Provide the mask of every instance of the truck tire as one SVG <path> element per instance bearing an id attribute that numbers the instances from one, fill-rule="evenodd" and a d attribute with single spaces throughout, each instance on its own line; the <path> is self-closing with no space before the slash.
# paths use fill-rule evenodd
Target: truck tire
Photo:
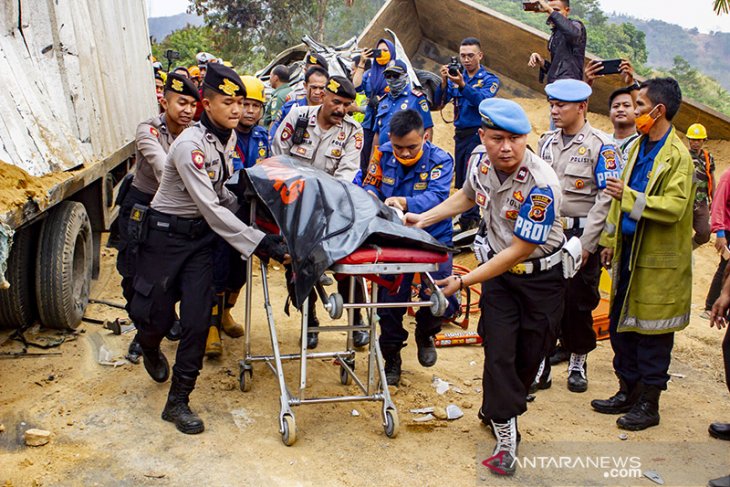
<path id="1" fill-rule="evenodd" d="M 59 204 L 44 221 L 41 228 L 36 263 L 36 296 L 40 320 L 45 327 L 57 329 L 72 330 L 78 326 L 88 304 L 92 272 L 93 237 L 90 221 L 84 206 L 77 202 L 66 201 Z"/>
<path id="2" fill-rule="evenodd" d="M 34 279 L 36 251 L 36 242 L 37 232 L 33 225 L 16 231 L 13 237 L 13 242 L 7 262 L 7 269 L 5 277 L 10 284 L 10 288 L 0 291 L 0 328 L 24 328 L 32 324 L 37 316 L 35 301 Z"/>

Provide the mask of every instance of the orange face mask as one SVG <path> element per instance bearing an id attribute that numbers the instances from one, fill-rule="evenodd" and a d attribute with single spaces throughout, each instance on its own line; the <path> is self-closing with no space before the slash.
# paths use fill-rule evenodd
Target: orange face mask
<path id="1" fill-rule="evenodd" d="M 657 120 L 650 115 L 653 113 L 659 105 L 657 105 L 649 112 L 640 116 L 635 119 L 635 123 L 638 131 L 645 135 L 647 135 Z"/>
<path id="2" fill-rule="evenodd" d="M 377 57 L 376 60 L 377 63 L 382 66 L 386 65 L 391 59 L 391 53 L 388 51 L 383 50 L 382 52 L 381 50 L 381 56 Z"/>
<path id="3" fill-rule="evenodd" d="M 415 165 L 421 158 L 423 154 L 423 146 L 416 155 L 415 157 L 407 159 L 400 158 L 399 156 L 394 153 L 394 156 L 399 163 L 407 167 L 409 167 Z"/>

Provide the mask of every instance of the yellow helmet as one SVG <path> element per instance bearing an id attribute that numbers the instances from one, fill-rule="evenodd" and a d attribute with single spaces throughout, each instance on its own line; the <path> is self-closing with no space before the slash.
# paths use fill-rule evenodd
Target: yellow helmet
<path id="1" fill-rule="evenodd" d="M 702 140 L 707 139 L 707 132 L 705 127 L 702 124 L 696 123 L 689 127 L 686 135 L 688 139 L 698 140 Z"/>
<path id="2" fill-rule="evenodd" d="M 201 75 L 199 67 L 197 65 L 193 65 L 188 68 L 189 75 L 190 73 L 191 78 L 200 78 Z"/>
<path id="3" fill-rule="evenodd" d="M 246 98 L 258 101 L 265 104 L 265 90 L 264 83 L 256 77 L 248 75 L 243 75 L 241 79 L 246 89 Z"/>

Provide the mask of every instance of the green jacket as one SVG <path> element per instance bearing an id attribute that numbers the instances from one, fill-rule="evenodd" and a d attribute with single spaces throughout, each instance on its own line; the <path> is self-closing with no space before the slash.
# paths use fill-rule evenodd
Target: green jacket
<path id="1" fill-rule="evenodd" d="M 265 108 L 262 124 L 268 129 L 271 123 L 275 120 L 279 112 L 285 103 L 286 97 L 292 89 L 289 83 L 284 83 L 277 88 L 272 92 L 271 97 Z"/>
<path id="2" fill-rule="evenodd" d="M 629 267 L 631 274 L 626 299 L 622 305 L 618 328 L 619 332 L 631 331 L 643 334 L 662 334 L 681 330 L 689 324 L 690 317 L 692 282 L 692 228 L 694 187 L 692 179 L 694 168 L 690 154 L 676 133 L 674 127 L 654 161 L 645 193 L 640 193 L 625 185 L 621 202 L 613 200 L 600 245 L 615 248 L 612 266 L 615 275 L 620 268 L 621 248 L 621 227 L 622 213 L 628 213 L 639 222 L 634 236 Z M 644 136 L 630 149 L 628 162 L 622 177 L 625 184 L 629 181 Z M 619 276 L 614 275 L 611 298 L 613 308 Z"/>

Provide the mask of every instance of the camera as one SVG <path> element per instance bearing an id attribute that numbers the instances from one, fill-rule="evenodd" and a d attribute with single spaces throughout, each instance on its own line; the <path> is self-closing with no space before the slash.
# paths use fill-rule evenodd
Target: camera
<path id="1" fill-rule="evenodd" d="M 180 53 L 177 51 L 171 49 L 167 49 L 165 53 L 165 57 L 170 63 L 174 60 L 180 59 Z"/>
<path id="2" fill-rule="evenodd" d="M 529 12 L 537 12 L 541 11 L 541 7 L 539 2 L 533 1 L 526 1 L 524 2 L 523 3 L 523 10 Z"/>
<path id="3" fill-rule="evenodd" d="M 382 56 L 382 49 L 377 49 L 377 48 L 372 50 L 372 58 L 375 59 L 376 59 Z"/>
<path id="4" fill-rule="evenodd" d="M 458 76 L 462 66 L 461 65 L 457 58 L 452 56 L 448 65 L 447 64 L 448 70 L 448 74 L 451 76 L 456 77 Z"/>

